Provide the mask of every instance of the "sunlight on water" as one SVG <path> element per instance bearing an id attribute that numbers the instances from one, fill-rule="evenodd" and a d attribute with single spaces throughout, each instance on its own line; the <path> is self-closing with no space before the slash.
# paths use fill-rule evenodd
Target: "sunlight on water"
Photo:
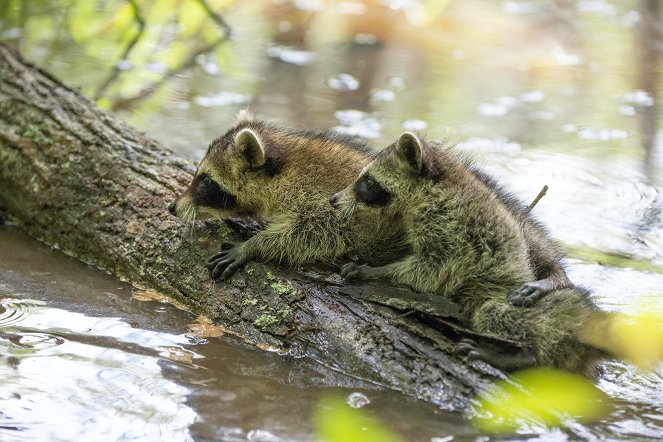
<path id="1" fill-rule="evenodd" d="M 188 344 L 188 340 L 180 336 L 137 329 L 118 319 L 110 318 L 95 318 L 47 306 L 33 301 L 5 300 L 1 302 L 6 311 L 28 312 L 10 322 L 4 321 L 0 325 L 0 402 L 0 440 L 145 440 L 161 433 L 163 440 L 191 440 L 188 427 L 195 421 L 196 413 L 185 404 L 188 389 L 164 378 L 156 347 L 165 345 L 176 346 Z"/>

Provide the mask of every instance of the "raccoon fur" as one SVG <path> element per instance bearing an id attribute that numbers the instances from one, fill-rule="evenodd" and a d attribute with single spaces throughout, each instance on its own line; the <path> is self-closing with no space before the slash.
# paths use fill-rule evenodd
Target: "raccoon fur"
<path id="1" fill-rule="evenodd" d="M 410 250 L 404 238 L 402 221 L 399 215 L 367 221 L 359 213 L 351 221 L 329 206 L 329 197 L 350 183 L 377 153 L 364 142 L 332 132 L 292 131 L 257 120 L 247 113 L 242 111 L 234 127 L 211 143 L 188 189 L 169 206 L 170 212 L 186 220 L 250 216 L 268 221 L 268 226 L 249 240 L 240 244 L 224 243 L 221 251 L 210 258 L 208 267 L 213 278 L 227 278 L 249 260 L 284 262 L 294 265 L 314 261 L 332 262 L 345 258 L 372 265 L 381 265 L 393 261 Z M 548 252 L 555 249 L 546 234 L 513 203 L 510 207 L 523 221 L 525 235 L 536 265 L 533 279 L 509 293 L 509 299 L 516 305 L 530 305 L 567 279 L 557 254 Z"/>
<path id="2" fill-rule="evenodd" d="M 355 229 L 335 210 L 329 205 L 329 197 L 350 183 L 371 158 L 374 153 L 370 147 L 361 141 L 331 132 L 299 131 L 286 130 L 255 119 L 244 113 L 235 126 L 211 143 L 188 189 L 169 206 L 170 212 L 188 221 L 239 216 L 249 216 L 268 221 L 267 227 L 243 243 L 225 243 L 220 252 L 209 259 L 208 268 L 213 278 L 227 278 L 249 260 L 284 262 L 295 265 L 315 261 L 331 262 L 345 256 L 375 265 L 388 262 L 395 251 L 405 251 L 400 246 L 402 236 L 398 230 L 399 221 L 388 219 L 377 225 Z"/>
<path id="3" fill-rule="evenodd" d="M 375 223 L 382 217 L 402 219 L 405 239 L 413 251 L 384 266 L 374 267 L 349 263 L 342 268 L 342 275 L 348 278 L 388 278 L 397 283 L 408 285 L 415 291 L 438 294 L 447 297 L 460 305 L 467 320 L 475 330 L 500 337 L 526 341 L 532 344 L 533 354 L 508 355 L 468 342 L 459 343 L 458 350 L 480 358 L 498 367 L 509 370 L 531 365 L 547 365 L 575 371 L 591 372 L 597 360 L 606 353 L 585 335 L 586 325 L 601 323 L 606 316 L 593 305 L 585 291 L 572 287 L 556 288 L 530 308 L 518 308 L 506 302 L 504 294 L 535 279 L 541 266 L 536 259 L 556 263 L 561 252 L 547 250 L 547 238 L 536 239 L 541 231 L 538 224 L 528 221 L 524 211 L 492 181 L 451 150 L 424 141 L 414 134 L 406 132 L 394 143 L 379 153 L 349 187 L 333 196 L 331 202 L 343 216 Z"/>

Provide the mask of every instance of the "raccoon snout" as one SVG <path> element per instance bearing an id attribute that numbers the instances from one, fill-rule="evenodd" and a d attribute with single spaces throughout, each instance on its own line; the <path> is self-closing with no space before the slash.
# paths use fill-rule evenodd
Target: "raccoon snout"
<path id="1" fill-rule="evenodd" d="M 331 206 L 337 209 L 340 207 L 340 200 L 341 198 L 339 193 L 336 193 L 329 199 Z"/>
<path id="2" fill-rule="evenodd" d="M 168 206 L 168 210 L 172 215 L 176 215 L 176 212 L 177 200 L 173 200 Z"/>

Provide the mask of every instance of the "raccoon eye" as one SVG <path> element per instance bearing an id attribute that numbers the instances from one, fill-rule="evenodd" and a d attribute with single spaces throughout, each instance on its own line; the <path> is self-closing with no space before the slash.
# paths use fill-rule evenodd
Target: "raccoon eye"
<path id="1" fill-rule="evenodd" d="M 355 193 L 358 200 L 368 205 L 386 205 L 391 200 L 392 196 L 390 192 L 385 189 L 369 175 L 365 175 L 355 184 Z"/>
<path id="2" fill-rule="evenodd" d="M 201 183 L 202 185 L 207 187 L 211 185 L 212 183 L 212 181 L 210 177 L 206 175 L 202 178 Z"/>

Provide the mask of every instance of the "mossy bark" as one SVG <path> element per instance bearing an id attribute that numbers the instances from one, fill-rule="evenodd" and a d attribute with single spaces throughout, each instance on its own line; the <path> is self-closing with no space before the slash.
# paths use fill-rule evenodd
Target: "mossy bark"
<path id="1" fill-rule="evenodd" d="M 196 313 L 203 313 L 227 329 L 230 334 L 259 349 L 277 351 L 292 357 L 307 357 L 351 375 L 431 401 L 449 409 L 464 409 L 477 391 L 490 384 L 491 375 L 500 374 L 478 361 L 469 366 L 452 356 L 453 341 L 449 336 L 458 337 L 458 330 L 442 320 L 422 321 L 420 317 L 340 293 L 343 287 L 337 275 L 323 269 L 294 270 L 252 263 L 227 282 L 211 282 L 203 263 L 233 231 L 224 223 L 207 223 L 192 231 L 168 213 L 166 207 L 190 182 L 194 167 L 115 117 L 97 108 L 94 103 L 39 69 L 22 61 L 16 52 L 0 44 L 0 209 L 25 231 L 44 242 L 139 286 L 172 296 Z"/>

